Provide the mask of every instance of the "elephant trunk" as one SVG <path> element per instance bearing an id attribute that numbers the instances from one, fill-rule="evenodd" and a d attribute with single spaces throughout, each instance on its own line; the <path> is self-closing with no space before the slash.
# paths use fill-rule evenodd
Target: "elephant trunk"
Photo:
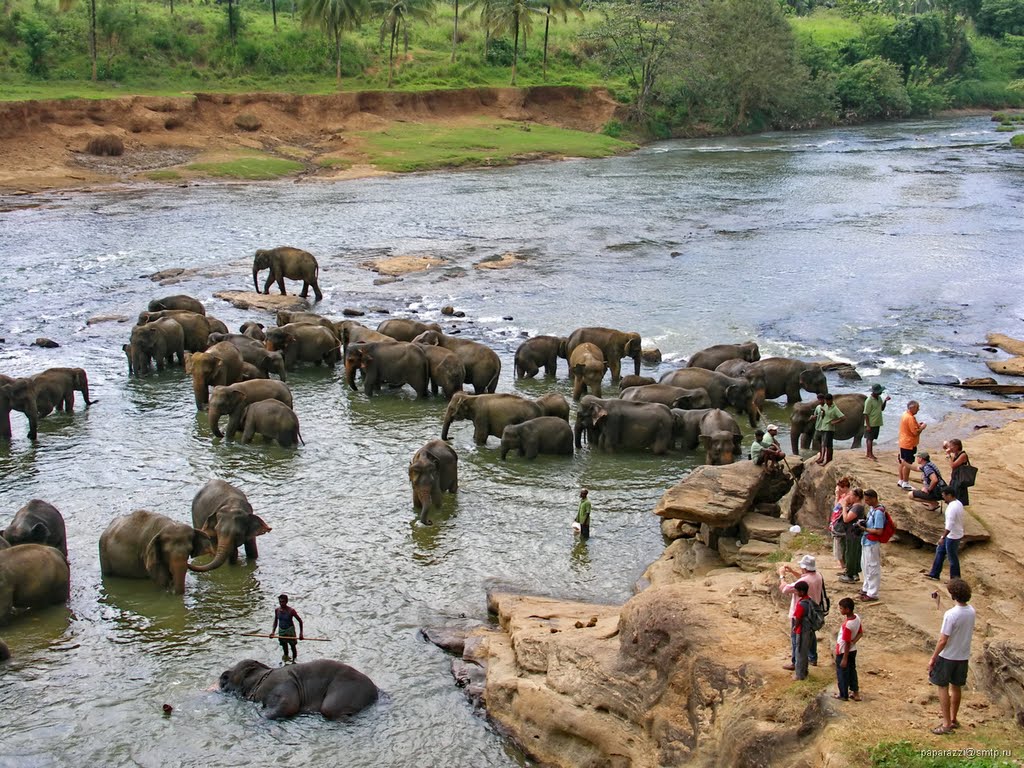
<path id="1" fill-rule="evenodd" d="M 233 547 L 229 537 L 224 536 L 220 538 L 217 551 L 213 560 L 209 563 L 205 565 L 196 565 L 191 562 L 187 563 L 188 570 L 195 572 L 206 572 L 214 570 L 222 566 L 227 559 Z"/>
<path id="2" fill-rule="evenodd" d="M 749 423 L 751 428 L 756 428 L 757 424 L 757 420 L 760 416 L 760 412 L 752 399 L 748 408 L 748 413 Z"/>
<path id="3" fill-rule="evenodd" d="M 260 293 L 258 281 L 259 268 L 255 265 L 253 268 L 253 278 L 255 290 L 256 293 Z"/>
<path id="4" fill-rule="evenodd" d="M 194 371 L 193 376 L 193 389 L 197 410 L 204 410 L 208 401 L 208 388 L 203 376 L 198 373 L 198 371 Z"/>
<path id="5" fill-rule="evenodd" d="M 356 382 L 355 384 L 356 372 L 359 366 L 354 362 L 346 359 L 344 364 L 346 375 L 346 381 L 353 391 L 357 391 Z"/>
<path id="6" fill-rule="evenodd" d="M 188 562 L 186 558 L 176 558 L 169 564 L 170 576 L 170 583 L 171 589 L 174 594 L 184 594 L 185 588 L 185 578 L 188 568 L 187 569 Z"/>
<path id="7" fill-rule="evenodd" d="M 793 424 L 791 430 L 791 442 L 792 454 L 795 456 L 799 456 L 799 443 L 802 429 Z"/>
<path id="8" fill-rule="evenodd" d="M 446 412 L 443 423 L 441 435 L 441 440 L 448 440 L 448 436 L 449 428 L 453 420 L 452 414 L 446 409 Z"/>
<path id="9" fill-rule="evenodd" d="M 221 416 L 219 407 L 215 402 L 209 403 L 207 412 L 209 425 L 213 435 L 219 438 L 225 437 L 219 428 L 219 420 Z"/>
<path id="10" fill-rule="evenodd" d="M 429 512 L 432 506 L 432 487 L 426 484 L 422 483 L 415 486 L 415 493 L 417 500 L 417 504 L 419 515 L 419 521 L 424 524 L 429 523 Z"/>
<path id="11" fill-rule="evenodd" d="M 641 365 L 642 353 L 639 349 L 633 357 L 634 365 L 634 375 L 638 376 L 640 375 Z"/>

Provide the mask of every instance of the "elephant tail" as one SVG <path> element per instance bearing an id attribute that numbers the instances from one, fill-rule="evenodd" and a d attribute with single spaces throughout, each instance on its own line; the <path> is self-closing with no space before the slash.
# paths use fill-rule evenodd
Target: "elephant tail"
<path id="1" fill-rule="evenodd" d="M 493 393 L 497 391 L 496 390 L 500 373 L 500 367 L 488 382 L 484 390 L 489 393 Z"/>
<path id="2" fill-rule="evenodd" d="M 301 433 L 297 427 L 296 432 L 296 436 L 300 444 L 304 446 L 305 444 L 303 439 L 302 438 Z"/>

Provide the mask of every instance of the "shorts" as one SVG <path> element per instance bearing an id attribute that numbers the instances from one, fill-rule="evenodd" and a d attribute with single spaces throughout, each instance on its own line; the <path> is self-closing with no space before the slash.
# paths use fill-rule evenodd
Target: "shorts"
<path id="1" fill-rule="evenodd" d="M 929 675 L 929 683 L 943 688 L 951 684 L 960 687 L 966 685 L 969 660 L 949 660 L 939 656 Z"/>
<path id="2" fill-rule="evenodd" d="M 766 457 L 764 453 L 760 453 L 754 464 L 760 466 L 764 464 L 766 460 Z"/>
<path id="3" fill-rule="evenodd" d="M 913 464 L 916 459 L 917 447 L 910 449 L 900 448 L 899 453 L 901 461 L 908 464 Z"/>
<path id="4" fill-rule="evenodd" d="M 877 426 L 875 427 L 870 427 L 866 428 L 865 433 L 865 437 L 869 439 L 874 440 L 878 439 L 880 432 L 881 426 Z"/>

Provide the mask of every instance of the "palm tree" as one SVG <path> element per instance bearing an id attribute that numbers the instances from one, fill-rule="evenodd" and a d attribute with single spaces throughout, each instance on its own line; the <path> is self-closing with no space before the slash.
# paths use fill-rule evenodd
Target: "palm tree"
<path id="1" fill-rule="evenodd" d="M 319 26 L 327 33 L 334 43 L 336 67 L 336 77 L 339 88 L 341 81 L 341 45 L 342 33 L 357 26 L 363 13 L 367 10 L 365 0 L 302 0 L 302 18 L 304 23 Z"/>
<path id="2" fill-rule="evenodd" d="M 434 0 L 375 0 L 374 9 L 383 15 L 380 31 L 380 41 L 389 36 L 389 70 L 387 87 L 391 89 L 393 81 L 393 60 L 400 33 L 404 43 L 404 52 L 408 54 L 409 39 L 408 34 L 408 29 L 410 21 L 427 21 L 432 17 Z"/>
<path id="3" fill-rule="evenodd" d="M 96 0 L 88 0 L 89 26 L 89 49 L 91 64 L 91 78 L 94 82 L 97 81 L 97 19 Z M 75 0 L 59 0 L 59 10 L 62 12 L 68 12 L 75 4 Z"/>
<path id="4" fill-rule="evenodd" d="M 547 0 L 546 5 L 543 56 L 543 76 L 546 80 L 546 75 L 548 60 L 548 51 L 549 29 L 550 21 L 553 15 L 559 16 L 563 22 L 567 21 L 567 12 L 571 12 L 578 18 L 583 20 L 584 16 L 580 6 L 580 0 Z"/>
<path id="5" fill-rule="evenodd" d="M 520 32 L 524 38 L 532 29 L 532 14 L 545 13 L 532 5 L 530 0 L 492 0 L 493 8 L 492 20 L 496 31 L 506 32 L 511 31 L 513 35 L 513 56 L 511 85 L 516 85 L 517 65 L 519 48 Z"/>
<path id="6" fill-rule="evenodd" d="M 500 0 L 470 0 L 465 6 L 464 11 L 471 13 L 479 9 L 480 19 L 485 28 L 485 37 L 484 58 L 487 58 L 493 25 L 493 19 L 496 4 Z"/>
<path id="7" fill-rule="evenodd" d="M 458 37 L 459 7 L 459 0 L 454 0 L 454 21 L 452 43 L 451 63 L 455 63 L 456 59 L 456 49 Z"/>

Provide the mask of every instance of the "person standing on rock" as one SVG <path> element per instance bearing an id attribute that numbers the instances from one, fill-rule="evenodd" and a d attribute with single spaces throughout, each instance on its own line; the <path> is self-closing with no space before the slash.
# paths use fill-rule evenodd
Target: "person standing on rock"
<path id="1" fill-rule="evenodd" d="M 958 470 L 965 465 L 970 465 L 969 455 L 963 450 L 962 440 L 957 439 L 950 439 L 947 453 L 950 463 L 950 485 L 953 489 L 957 498 L 964 507 L 969 506 L 969 486 L 965 485 Z"/>
<path id="2" fill-rule="evenodd" d="M 588 497 L 588 489 L 582 489 L 580 492 L 580 501 L 577 513 L 574 519 L 574 527 L 578 527 L 579 533 L 582 540 L 589 540 L 590 530 L 591 503 Z"/>
<path id="3" fill-rule="evenodd" d="M 779 566 L 780 591 L 791 596 L 789 615 L 792 626 L 799 602 L 798 585 L 807 584 L 809 599 L 820 605 L 823 597 L 823 578 L 816 568 L 816 561 L 813 555 L 804 555 L 799 562 L 799 572 L 787 564 Z M 808 637 L 803 638 L 807 643 L 805 666 L 807 662 L 814 666 L 818 665 L 817 642 L 816 634 L 808 628 Z M 799 633 L 791 632 L 791 661 L 782 668 L 788 670 L 797 670 L 798 645 L 800 641 Z M 792 583 L 786 582 L 786 572 L 798 578 Z"/>
<path id="4" fill-rule="evenodd" d="M 843 517 L 844 531 L 843 535 L 845 572 L 838 577 L 840 582 L 849 583 L 856 583 L 860 578 L 862 566 L 862 544 L 863 528 L 861 524 L 866 518 L 866 512 L 864 502 L 864 491 L 856 487 L 851 489 L 844 500 Z"/>
<path id="5" fill-rule="evenodd" d="M 898 480 L 897 485 L 907 491 L 914 490 L 909 482 L 909 472 L 914 465 L 921 432 L 926 428 L 926 424 L 920 422 L 915 418 L 919 410 L 919 405 L 918 401 L 910 400 L 900 422 L 898 442 L 899 449 L 898 468 Z"/>
<path id="6" fill-rule="evenodd" d="M 816 429 L 820 434 L 821 439 L 818 458 L 815 463 L 822 465 L 826 465 L 832 461 L 835 429 L 836 425 L 845 420 L 845 415 L 834 403 L 834 396 L 828 392 L 824 397 L 824 402 L 819 401 L 819 405 L 815 407 Z"/>
<path id="7" fill-rule="evenodd" d="M 971 641 L 976 619 L 975 609 L 968 604 L 972 595 L 970 586 L 961 579 L 951 579 L 947 588 L 950 596 L 957 604 L 945 612 L 940 631 L 940 636 L 928 666 L 929 682 L 938 687 L 941 711 L 943 720 L 942 724 L 932 730 L 933 735 L 947 735 L 960 726 L 957 718 L 961 700 L 961 688 L 966 684 L 971 648 Z"/>
<path id="8" fill-rule="evenodd" d="M 950 566 L 950 579 L 959 579 L 961 575 L 958 553 L 960 544 L 964 534 L 964 517 L 965 511 L 963 505 L 956 497 L 954 489 L 947 485 L 942 492 L 943 498 L 946 503 L 944 532 L 936 547 L 935 559 L 931 568 L 926 574 L 927 578 L 934 580 L 940 579 L 945 561 L 948 555 Z"/>
<path id="9" fill-rule="evenodd" d="M 884 399 L 880 396 L 885 389 L 883 385 L 875 383 L 871 388 L 871 393 L 865 401 L 864 409 L 866 452 L 866 457 L 877 462 L 877 458 L 873 452 L 874 441 L 878 439 L 883 422 L 883 412 L 888 402 L 891 398 L 887 395 Z"/>
<path id="10" fill-rule="evenodd" d="M 845 569 L 845 558 L 844 554 L 845 540 L 845 524 L 842 520 L 845 509 L 845 500 L 850 491 L 851 481 L 849 477 L 843 476 L 837 480 L 833 507 L 829 522 L 829 530 L 833 543 L 833 554 L 836 560 L 837 568 L 841 570 Z"/>
<path id="11" fill-rule="evenodd" d="M 879 502 L 877 492 L 872 489 L 864 490 L 864 498 L 868 508 L 867 518 L 863 528 L 864 532 L 861 540 L 863 581 L 860 597 L 861 601 L 877 601 L 881 580 L 881 544 L 878 538 L 884 531 L 886 516 L 885 508 Z"/>

